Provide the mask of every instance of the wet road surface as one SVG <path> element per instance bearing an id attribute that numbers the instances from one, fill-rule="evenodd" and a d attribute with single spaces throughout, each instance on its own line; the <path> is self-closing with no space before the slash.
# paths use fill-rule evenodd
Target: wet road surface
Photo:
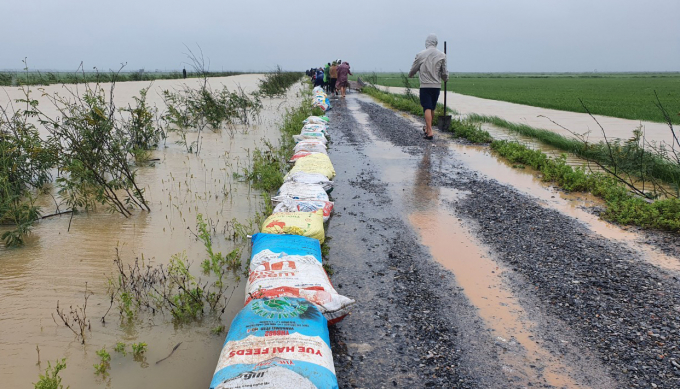
<path id="1" fill-rule="evenodd" d="M 331 156 L 337 172 L 333 194 L 337 209 L 329 224 L 330 262 L 335 272 L 331 278 L 340 292 L 358 300 L 352 314 L 332 329 L 336 368 L 341 388 L 425 387 L 452 388 L 586 387 L 591 388 L 646 387 L 677 387 L 680 381 L 678 342 L 680 299 L 675 258 L 666 258 L 673 266 L 660 267 L 630 241 L 617 241 L 618 234 L 592 228 L 599 222 L 581 220 L 548 200 L 551 192 L 539 186 L 515 187 L 504 180 L 494 180 L 476 169 L 450 145 L 455 142 L 438 133 L 433 143 L 422 139 L 418 125 L 362 95 L 351 94 L 345 99 L 333 101 Z"/>

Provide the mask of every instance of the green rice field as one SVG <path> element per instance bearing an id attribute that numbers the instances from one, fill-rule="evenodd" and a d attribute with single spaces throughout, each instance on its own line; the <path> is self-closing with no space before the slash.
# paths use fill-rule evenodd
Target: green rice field
<path id="1" fill-rule="evenodd" d="M 448 85 L 448 90 L 467 95 L 533 106 L 576 112 L 586 112 L 579 101 L 580 98 L 590 111 L 595 114 L 629 119 L 662 122 L 666 121 L 656 104 L 655 90 L 663 105 L 669 113 L 674 124 L 680 124 L 680 72 L 675 73 L 610 73 L 606 74 L 592 73 L 509 74 L 487 73 L 452 73 Z M 354 76 L 369 80 L 376 79 L 379 85 L 403 87 L 404 83 L 400 73 L 362 73 Z M 411 87 L 417 88 L 419 84 L 417 77 L 409 80 Z"/>

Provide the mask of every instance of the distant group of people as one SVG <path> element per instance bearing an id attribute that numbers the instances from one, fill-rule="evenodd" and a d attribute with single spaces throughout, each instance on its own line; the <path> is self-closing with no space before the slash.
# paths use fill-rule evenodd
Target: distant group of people
<path id="1" fill-rule="evenodd" d="M 420 85 L 420 102 L 424 112 L 425 122 L 423 129 L 423 135 L 425 139 L 432 140 L 433 136 L 432 124 L 434 113 L 441 90 L 441 81 L 448 81 L 448 75 L 446 54 L 437 49 L 438 39 L 435 34 L 430 34 L 426 39 L 425 45 L 426 49 L 418 53 L 411 67 L 408 77 L 413 77 L 419 73 Z M 348 76 L 352 75 L 349 64 L 338 59 L 322 67 L 309 69 L 305 72 L 311 79 L 315 87 L 320 86 L 324 88 L 329 95 L 340 95 L 344 98 L 346 94 L 346 90 L 349 86 Z"/>
<path id="2" fill-rule="evenodd" d="M 346 91 L 349 86 L 348 76 L 352 75 L 349 64 L 350 63 L 339 60 L 327 63 L 324 67 L 312 68 L 306 71 L 306 75 L 310 77 L 315 87 L 320 86 L 330 95 L 345 97 Z"/>

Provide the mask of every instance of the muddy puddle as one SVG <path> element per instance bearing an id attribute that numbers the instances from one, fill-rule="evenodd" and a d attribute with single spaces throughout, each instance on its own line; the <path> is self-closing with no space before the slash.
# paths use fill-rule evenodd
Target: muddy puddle
<path id="1" fill-rule="evenodd" d="M 667 270 L 680 271 L 680 262 L 678 258 L 667 255 L 645 243 L 645 238 L 637 232 L 628 230 L 600 219 L 598 216 L 587 210 L 593 207 L 604 207 L 602 200 L 588 193 L 566 193 L 543 182 L 537 177 L 536 172 L 529 168 L 523 169 L 514 168 L 504 160 L 480 146 L 467 146 L 451 143 L 447 146 L 458 159 L 463 161 L 470 167 L 495 180 L 513 187 L 523 192 L 539 199 L 541 204 L 578 220 L 583 223 L 592 231 L 608 239 L 625 243 L 635 250 L 641 252 L 645 260 L 654 265 Z"/>
<path id="2" fill-rule="evenodd" d="M 0 248 L 0 312 L 0 380 L 6 388 L 30 387 L 50 361 L 65 358 L 67 367 L 61 374 L 64 383 L 73 389 L 98 387 L 121 388 L 144 387 L 208 387 L 224 340 L 224 334 L 212 334 L 211 329 L 221 324 L 227 326 L 243 304 L 243 284 L 235 279 L 230 281 L 236 290 L 221 318 L 208 317 L 198 323 L 174 325 L 168 316 L 143 314 L 132 325 L 122 324 L 116 307 L 108 314 L 105 326 L 99 321 L 111 304 L 107 292 L 108 278 L 114 275 L 116 247 L 125 264 L 142 257 L 151 265 L 167 264 L 173 254 L 185 252 L 192 261 L 192 273 L 200 275 L 200 263 L 206 256 L 203 244 L 195 239 L 197 213 L 201 213 L 213 228 L 213 248 L 226 254 L 237 244 L 224 237 L 233 231 L 233 219 L 255 230 L 253 220 L 263 203 L 260 195 L 233 175 L 246 167 L 253 151 L 265 138 L 276 143 L 280 135 L 277 125 L 283 109 L 299 105 L 298 84 L 282 99 L 263 99 L 264 106 L 259 122 L 247 127 L 238 127 L 232 137 L 228 132 L 204 132 L 200 155 L 188 154 L 183 146 L 176 144 L 173 135 L 151 156 L 158 159 L 152 166 L 139 168 L 138 175 L 150 204 L 151 212 L 134 211 L 129 219 L 100 209 L 94 212 L 49 218 L 37 223 L 24 248 L 11 249 Z M 91 326 L 84 347 L 57 318 L 58 326 L 52 318 L 58 300 L 61 306 L 83 306 L 85 286 L 94 294 L 88 299 L 86 312 Z M 256 90 L 259 78 L 256 74 L 209 80 L 214 88 L 223 83 L 233 89 L 239 84 L 247 93 Z M 117 104 L 121 106 L 149 82 L 118 83 L 115 90 Z M 111 368 L 107 377 L 96 376 L 93 366 L 99 359 L 94 352 L 105 346 L 111 355 Z M 160 107 L 163 102 L 154 90 L 180 87 L 182 80 L 155 81 L 148 99 Z M 130 343 L 147 342 L 145 358 L 135 360 L 130 353 Z M 118 342 L 128 343 L 128 356 L 114 352 L 112 347 Z M 55 210 L 53 202 L 47 197 L 41 199 L 45 215 Z M 168 356 L 175 346 L 181 342 L 172 356 L 158 364 L 156 362 Z"/>
<path id="3" fill-rule="evenodd" d="M 348 105 L 358 122 L 366 127 L 371 138 L 365 150 L 381 168 L 381 180 L 387 183 L 393 198 L 403 208 L 409 222 L 419 234 L 423 244 L 428 247 L 433 258 L 454 273 L 457 282 L 472 305 L 476 307 L 487 328 L 491 329 L 496 342 L 507 352 L 500 356 L 502 368 L 508 376 L 527 385 L 545 383 L 558 387 L 578 387 L 578 383 L 571 378 L 569 367 L 540 346 L 537 341 L 541 338 L 534 332 L 534 325 L 515 297 L 504 285 L 504 274 L 507 270 L 488 257 L 478 242 L 468 234 L 460 219 L 450 213 L 448 203 L 468 194 L 430 184 L 431 169 L 436 170 L 446 163 L 431 147 L 425 151 L 422 158 L 415 161 L 412 156 L 371 134 L 368 118 L 349 99 Z"/>
<path id="4" fill-rule="evenodd" d="M 408 221 L 419 234 L 423 244 L 428 247 L 433 258 L 454 274 L 457 283 L 470 301 L 477 309 L 487 328 L 491 329 L 496 344 L 504 351 L 500 358 L 501 367 L 506 375 L 526 385 L 547 384 L 556 387 L 581 387 L 585 378 L 571 369 L 567 362 L 542 346 L 543 340 L 530 312 L 522 307 L 519 296 L 514 295 L 506 283 L 512 272 L 489 257 L 481 245 L 468 231 L 462 220 L 451 213 L 449 204 L 464 197 L 467 193 L 430 184 L 430 173 L 452 163 L 443 159 L 442 154 L 434 149 L 442 144 L 426 149 L 422 157 L 415 158 L 372 133 L 368 117 L 361 110 L 355 99 L 371 100 L 363 95 L 347 100 L 348 107 L 357 121 L 365 128 L 371 139 L 365 146 L 365 152 L 376 163 L 382 181 L 387 183 L 396 206 L 403 208 Z M 641 243 L 642 238 L 637 234 L 606 223 L 583 209 L 602 204 L 599 200 L 587 194 L 565 194 L 543 183 L 530 171 L 516 169 L 500 160 L 484 148 L 447 142 L 448 151 L 470 168 L 539 199 L 542 204 L 579 220 L 596 233 L 610 239 L 624 242 L 643 253 L 646 260 L 659 267 L 671 270 L 680 270 L 680 264 L 677 259 L 654 251 Z"/>
<path id="5" fill-rule="evenodd" d="M 539 173 L 529 167 L 518 168 L 503 158 L 491 152 L 488 147 L 471 145 L 465 145 L 449 142 L 447 147 L 456 157 L 472 169 L 477 171 L 490 178 L 511 186 L 523 192 L 539 199 L 544 206 L 549 207 L 582 222 L 592 231 L 608 239 L 626 243 L 635 250 L 641 252 L 645 260 L 654 265 L 667 270 L 680 271 L 680 259 L 666 254 L 645 243 L 645 238 L 637 233 L 604 221 L 587 210 L 596 207 L 604 207 L 604 201 L 588 193 L 566 193 L 540 180 Z M 559 156 L 561 151 L 540 143 L 530 138 L 518 136 L 496 126 L 485 124 L 484 129 L 488 130 L 495 139 L 517 140 L 531 148 L 540 150 L 551 156 Z M 576 167 L 585 165 L 585 161 L 572 155 L 567 155 L 567 163 Z M 416 127 L 420 126 L 413 117 L 403 114 L 402 117 L 412 121 Z M 597 167 L 589 165 L 588 170 L 597 171 Z M 641 183 L 638 188 L 644 188 Z"/>

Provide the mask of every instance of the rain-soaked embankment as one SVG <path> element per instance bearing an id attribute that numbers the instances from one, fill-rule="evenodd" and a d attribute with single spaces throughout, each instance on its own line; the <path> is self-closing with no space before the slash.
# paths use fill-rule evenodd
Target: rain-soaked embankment
<path id="1" fill-rule="evenodd" d="M 660 254 L 639 243 L 645 236 L 604 223 L 586 209 L 600 204 L 595 198 L 565 194 L 542 183 L 527 170 L 512 169 L 483 148 L 462 145 L 438 133 L 434 143 L 422 139 L 414 120 L 380 106 L 365 96 L 350 94 L 346 99 L 333 99 L 334 109 L 329 112 L 334 140 L 328 151 L 337 169 L 333 196 L 338 206 L 328 225 L 329 261 L 335 272 L 331 278 L 339 293 L 356 298 L 352 314 L 331 329 L 335 366 L 341 388 L 424 387 L 516 388 L 527 387 L 676 387 L 679 381 L 678 359 L 678 258 Z M 67 357 L 67 368 L 60 374 L 71 388 L 108 387 L 208 387 L 225 336 L 212 331 L 228 323 L 244 304 L 240 297 L 231 299 L 222 315 L 187 324 L 174 322 L 163 315 L 142 316 L 128 323 L 115 306 L 104 324 L 98 320 L 109 309 L 108 279 L 116 274 L 116 247 L 126 265 L 141 257 L 151 265 L 167 264 L 171 255 L 185 251 L 198 269 L 206 250 L 194 234 L 199 213 L 209 220 L 215 236 L 233 235 L 234 219 L 248 226 L 263 204 L 260 195 L 237 177 L 263 139 L 277 141 L 279 116 L 283 108 L 297 106 L 300 100 L 295 88 L 283 99 L 266 99 L 259 123 L 230 132 L 205 132 L 201 154 L 191 154 L 171 139 L 151 156 L 160 160 L 138 171 L 152 205 L 152 212 L 135 212 L 129 220 L 102 210 L 41 220 L 24 248 L 0 251 L 0 322 L 2 327 L 0 375 L 7 387 L 24 387 L 35 381 L 48 362 Z M 58 300 L 61 306 L 82 306 L 86 282 L 90 292 L 87 311 L 90 324 L 85 345 L 52 316 Z M 92 366 L 99 358 L 94 351 L 120 343 L 147 343 L 147 351 L 141 359 L 111 352 L 111 368 L 107 376 L 96 375 Z M 256 89 L 257 76 L 241 76 L 220 80 L 249 91 Z M 133 96 L 148 83 L 119 83 L 116 96 Z M 214 249 L 229 253 L 236 243 L 214 238 Z M 234 295 L 243 296 L 243 283 L 233 279 Z M 662 234 L 656 239 L 661 247 L 674 241 Z M 157 89 L 180 86 L 155 82 Z M 52 201 L 45 196 L 43 203 L 48 210 Z M 160 104 L 159 94 L 148 94 Z"/>
<path id="2" fill-rule="evenodd" d="M 606 388 L 631 387 L 676 387 L 680 378 L 678 367 L 678 258 L 670 257 L 657 258 L 638 242 L 642 236 L 610 226 L 580 208 L 596 200 L 576 201 L 528 176 L 496 161 L 483 149 L 458 145 L 440 134 L 434 144 L 421 139 L 419 127 L 397 113 L 373 103 L 367 97 L 352 95 L 336 102 L 330 115 L 335 135 L 331 155 L 339 168 L 333 197 L 344 204 L 330 221 L 331 257 L 335 272 L 333 279 L 340 292 L 358 297 L 353 314 L 334 329 L 337 375 L 342 387 L 583 387 Z"/>

